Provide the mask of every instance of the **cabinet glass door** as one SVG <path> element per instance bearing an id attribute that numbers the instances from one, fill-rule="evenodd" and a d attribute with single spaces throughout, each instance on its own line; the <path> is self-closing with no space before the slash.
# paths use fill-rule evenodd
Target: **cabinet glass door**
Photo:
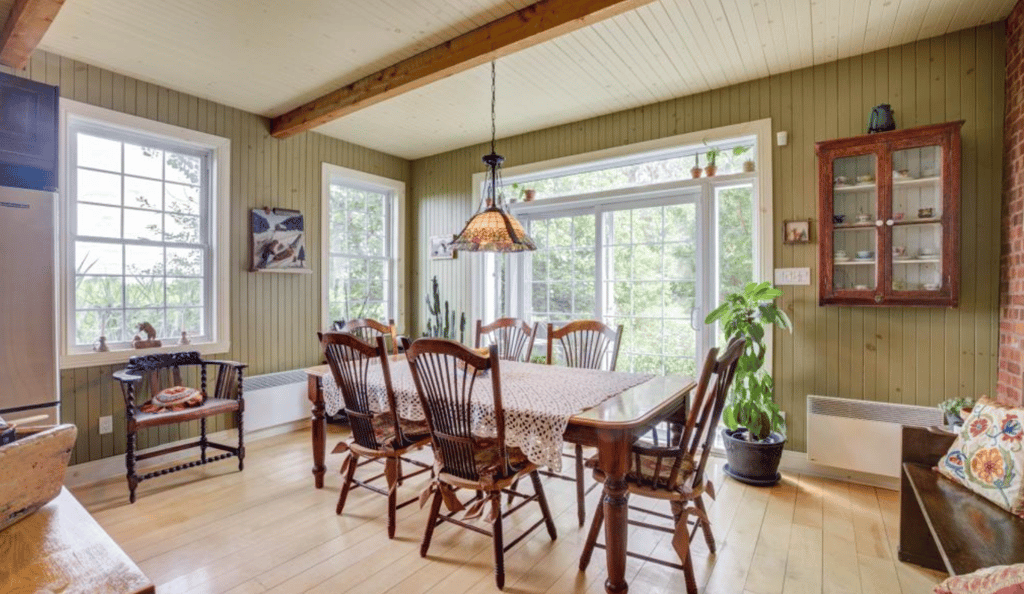
<path id="1" fill-rule="evenodd" d="M 875 290 L 878 276 L 878 256 L 876 252 L 878 243 L 878 198 L 877 159 L 875 154 L 866 154 L 838 158 L 833 161 L 833 264 L 833 291 L 849 291 L 866 292 Z"/>
<path id="2" fill-rule="evenodd" d="M 940 146 L 924 146 L 895 151 L 892 155 L 892 215 L 886 222 L 892 229 L 892 270 L 889 289 L 896 292 L 937 292 L 943 289 L 943 234 L 942 150 Z"/>

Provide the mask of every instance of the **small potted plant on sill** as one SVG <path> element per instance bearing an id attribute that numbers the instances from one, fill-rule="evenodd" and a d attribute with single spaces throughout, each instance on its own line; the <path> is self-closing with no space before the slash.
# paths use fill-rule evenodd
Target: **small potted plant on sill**
<path id="1" fill-rule="evenodd" d="M 716 161 L 717 157 L 722 154 L 721 149 L 712 146 L 706 153 L 707 164 L 704 169 L 706 176 L 711 177 L 715 175 L 717 170 Z"/>
<path id="2" fill-rule="evenodd" d="M 697 179 L 701 177 L 703 170 L 699 164 L 699 154 L 694 154 L 694 167 L 690 171 L 693 179 Z"/>
<path id="3" fill-rule="evenodd" d="M 752 147 L 752 145 L 746 145 L 744 146 L 735 146 L 732 150 L 734 161 L 748 152 Z M 746 158 L 742 164 L 742 171 L 748 173 L 755 171 L 755 161 L 751 158 Z"/>
<path id="4" fill-rule="evenodd" d="M 747 342 L 737 366 L 732 387 L 723 412 L 723 436 L 728 462 L 723 471 L 731 477 L 744 483 L 761 486 L 773 485 L 781 478 L 778 469 L 786 439 L 784 435 L 784 420 L 774 399 L 774 384 L 770 373 L 763 368 L 766 352 L 765 335 L 774 326 L 791 330 L 791 323 L 787 315 L 774 302 L 783 293 L 768 282 L 747 284 L 742 291 L 728 295 L 723 303 L 706 317 L 705 324 L 721 323 L 727 341 L 742 336 Z"/>
<path id="5" fill-rule="evenodd" d="M 962 425 L 965 419 L 973 409 L 975 402 L 975 398 L 965 397 L 948 399 L 938 404 L 938 408 L 943 411 L 947 425 L 950 429 L 954 429 Z"/>

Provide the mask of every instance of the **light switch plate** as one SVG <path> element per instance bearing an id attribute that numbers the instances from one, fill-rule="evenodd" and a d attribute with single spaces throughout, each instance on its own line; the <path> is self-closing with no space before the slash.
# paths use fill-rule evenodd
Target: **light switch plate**
<path id="1" fill-rule="evenodd" d="M 781 268 L 775 270 L 775 285 L 803 285 L 805 286 L 810 284 L 810 268 Z"/>
<path id="2" fill-rule="evenodd" d="M 112 433 L 112 416 L 104 416 L 99 418 L 99 431 L 100 435 Z"/>

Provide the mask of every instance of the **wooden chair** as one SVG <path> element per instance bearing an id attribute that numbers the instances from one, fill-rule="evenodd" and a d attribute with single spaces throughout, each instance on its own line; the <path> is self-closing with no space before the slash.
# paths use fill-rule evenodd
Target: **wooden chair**
<path id="1" fill-rule="evenodd" d="M 547 324 L 547 364 L 552 365 L 555 360 L 555 345 L 557 340 L 562 356 L 562 362 L 568 367 L 614 371 L 616 366 L 623 328 L 621 324 L 614 329 L 596 320 L 583 320 L 570 322 L 556 329 L 553 324 Z M 544 472 L 545 475 L 576 482 L 578 521 L 581 528 L 585 523 L 585 497 L 588 490 L 584 488 L 584 463 L 583 446 L 576 444 L 573 457 L 575 461 L 575 477 L 570 477 L 556 473 Z"/>
<path id="2" fill-rule="evenodd" d="M 114 379 L 119 382 L 125 402 L 127 439 L 125 458 L 130 502 L 135 503 L 137 485 L 144 480 L 232 457 L 237 457 L 239 471 L 243 470 L 245 457 L 243 416 L 244 410 L 243 387 L 243 374 L 246 364 L 230 361 L 203 360 L 195 351 L 138 356 L 130 358 L 127 367 L 113 374 Z M 165 389 L 182 386 L 182 370 L 199 371 L 202 402 L 200 406 L 177 411 L 143 412 L 136 400 L 143 382 L 147 383 L 151 398 Z M 199 441 L 164 448 L 141 455 L 136 453 L 138 431 L 147 428 L 197 420 L 201 421 Z M 193 447 L 200 448 L 200 459 L 140 475 L 136 473 L 137 461 Z M 207 435 L 207 418 L 222 414 L 234 414 L 238 432 L 237 446 L 230 446 L 209 441 Z M 218 369 L 213 397 L 209 397 L 207 390 L 207 366 L 214 366 Z M 208 447 L 225 452 L 212 457 L 207 455 Z"/>
<path id="3" fill-rule="evenodd" d="M 537 469 L 518 448 L 506 448 L 498 350 L 495 345 L 490 346 L 488 357 L 481 356 L 457 342 L 440 339 L 419 339 L 413 343 L 407 355 L 430 429 L 438 470 L 430 511 L 420 553 L 426 557 L 434 529 L 442 522 L 448 522 L 493 537 L 496 581 L 499 590 L 504 586 L 504 553 L 544 523 L 552 541 L 557 535 Z M 492 382 L 496 438 L 483 438 L 473 434 L 473 391 L 477 380 Z M 539 503 L 543 517 L 511 542 L 504 546 L 502 523 L 504 518 L 532 501 Z M 467 516 L 490 506 L 491 532 L 453 516 L 464 508 L 454 493 L 457 488 L 476 492 Z M 529 496 L 512 490 L 511 485 L 521 477 L 529 475 L 534 487 L 534 494 Z M 525 498 L 520 504 L 502 511 L 502 492 Z M 450 513 L 441 514 L 440 508 L 443 500 Z"/>
<path id="4" fill-rule="evenodd" d="M 727 346 L 723 355 L 718 357 L 718 348 L 711 349 L 707 357 L 686 422 L 681 431 L 671 423 L 662 433 L 665 437 L 663 441 L 655 437 L 653 441 L 641 440 L 632 447 L 631 467 L 627 475 L 627 486 L 630 494 L 670 502 L 672 514 L 668 515 L 631 506 L 629 508 L 674 521 L 674 530 L 631 520 L 630 524 L 673 534 L 672 544 L 682 564 L 677 564 L 627 551 L 627 555 L 684 571 L 688 594 L 698 594 L 689 544 L 698 529 L 702 530 L 709 549 L 713 554 L 717 548 L 702 498 L 705 493 L 714 498 L 713 484 L 706 480 L 704 474 L 727 395 L 746 341 L 735 339 Z M 580 560 L 580 569 L 585 571 L 595 547 L 605 548 L 596 541 L 603 525 L 604 506 L 597 507 Z M 603 484 L 605 476 L 596 466 L 597 459 L 588 460 L 588 466 L 595 467 L 594 478 Z M 692 531 L 689 518 L 694 515 Z"/>
<path id="5" fill-rule="evenodd" d="M 481 320 L 477 320 L 476 329 L 475 347 L 480 348 L 483 335 L 488 335 L 491 344 L 497 345 L 499 358 L 506 360 L 522 362 L 529 362 L 533 348 L 539 324 L 535 323 L 532 327 L 523 319 L 506 317 L 498 319 L 487 325 L 483 325 Z"/>
<path id="6" fill-rule="evenodd" d="M 418 496 L 401 503 L 397 503 L 397 488 L 403 480 L 431 470 L 429 465 L 406 458 L 407 454 L 429 444 L 430 438 L 425 422 L 408 421 L 400 418 L 391 381 L 388 353 L 383 336 L 377 336 L 371 345 L 354 335 L 346 332 L 331 332 L 320 335 L 322 348 L 333 376 L 341 391 L 352 434 L 350 441 L 339 443 L 332 453 L 349 452 L 341 468 L 343 482 L 336 509 L 336 514 L 342 514 L 351 486 L 361 487 L 388 497 L 388 538 L 394 538 L 397 510 L 418 501 Z M 377 414 L 371 410 L 366 378 L 371 365 L 380 365 L 386 387 L 389 411 Z M 365 480 L 355 479 L 356 467 L 381 460 L 385 462 L 384 472 Z M 402 461 L 422 467 L 409 475 L 403 475 Z M 370 483 L 383 477 L 387 480 L 386 491 Z M 359 457 L 366 459 L 359 463 Z"/>
<path id="7" fill-rule="evenodd" d="M 334 321 L 333 330 L 352 334 L 369 343 L 373 344 L 379 335 L 390 339 L 390 346 L 392 354 L 400 354 L 404 337 L 398 335 L 394 319 L 389 319 L 387 324 L 371 319 L 354 319 L 347 322 Z"/>

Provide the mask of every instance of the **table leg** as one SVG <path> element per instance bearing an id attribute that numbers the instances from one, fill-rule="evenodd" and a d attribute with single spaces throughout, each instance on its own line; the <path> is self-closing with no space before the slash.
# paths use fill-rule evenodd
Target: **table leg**
<path id="1" fill-rule="evenodd" d="M 326 469 L 325 462 L 325 409 L 319 377 L 310 375 L 308 379 L 308 397 L 312 405 L 311 430 L 312 439 L 313 461 L 312 471 L 315 481 L 315 486 L 318 490 L 323 487 Z"/>
<path id="2" fill-rule="evenodd" d="M 606 592 L 610 594 L 624 593 L 628 591 L 628 585 L 625 580 L 628 525 L 628 492 L 625 478 L 628 469 L 631 438 L 629 432 L 613 431 L 601 431 L 598 436 L 599 463 L 606 476 L 603 499 L 606 547 L 606 557 L 608 576 L 605 585 Z"/>

